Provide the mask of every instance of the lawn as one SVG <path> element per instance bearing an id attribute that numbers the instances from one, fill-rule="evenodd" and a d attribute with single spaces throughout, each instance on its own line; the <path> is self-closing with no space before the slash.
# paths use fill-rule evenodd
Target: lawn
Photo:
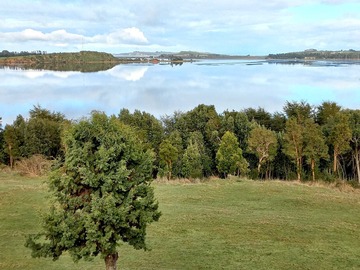
<path id="1" fill-rule="evenodd" d="M 167 183 L 154 183 L 155 191 L 163 215 L 159 221 L 150 225 L 148 230 L 147 241 L 151 251 L 138 251 L 125 244 L 119 248 L 119 269 L 360 269 L 360 193 L 356 191 L 342 191 L 332 188 L 294 183 L 274 181 L 265 182 L 233 179 L 229 180 L 215 180 L 197 184 Z M 37 232 L 40 228 L 39 212 L 47 210 L 48 196 L 44 178 L 29 178 L 0 172 L 0 269 L 105 269 L 104 263 L 99 257 L 90 262 L 82 261 L 76 264 L 66 255 L 54 262 L 50 259 L 33 259 L 30 255 L 30 251 L 24 247 L 25 235 Z"/>

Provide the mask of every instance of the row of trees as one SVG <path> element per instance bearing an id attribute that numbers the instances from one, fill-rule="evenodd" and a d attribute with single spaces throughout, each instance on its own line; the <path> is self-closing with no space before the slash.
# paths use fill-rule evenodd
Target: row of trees
<path id="1" fill-rule="evenodd" d="M 39 51 L 41 50 L 34 51 L 28 52 L 30 51 L 11 52 L 7 50 L 2 50 L 0 53 L 0 57 L 5 57 L 20 56 L 37 55 L 43 55 L 48 53 L 45 51 Z"/>
<path id="2" fill-rule="evenodd" d="M 0 129 L 1 134 L 0 139 L 2 144 L 2 148 L 0 152 L 0 161 L 12 167 L 14 166 L 16 160 L 23 158 L 27 158 L 37 154 L 43 155 L 49 158 L 53 158 L 60 157 L 63 153 L 61 147 L 61 132 L 64 128 L 64 124 L 70 124 L 70 121 L 66 120 L 64 115 L 60 113 L 53 113 L 36 105 L 29 113 L 29 119 L 25 119 L 22 115 L 18 115 L 12 125 L 6 125 L 4 129 Z"/>
<path id="3" fill-rule="evenodd" d="M 307 50 L 299 52 L 292 52 L 276 54 L 269 54 L 267 58 L 272 59 L 304 59 L 308 58 L 321 59 L 344 60 L 359 60 L 360 58 L 360 51 L 357 51 L 352 49 L 344 51 L 343 50 L 339 51 L 318 51 L 314 49 L 310 49 L 312 50 Z"/>
<path id="4" fill-rule="evenodd" d="M 125 124 L 132 127 L 148 149 L 154 151 L 155 169 L 152 176 L 165 176 L 169 179 L 176 177 L 193 178 L 202 178 L 214 175 L 225 177 L 229 174 L 265 179 L 273 178 L 282 179 L 313 180 L 319 179 L 328 180 L 339 179 L 360 181 L 360 110 L 344 109 L 334 102 L 324 102 L 319 106 L 315 107 L 306 102 L 288 102 L 284 105 L 283 112 L 270 113 L 261 108 L 250 108 L 239 111 L 225 111 L 219 115 L 213 105 L 200 105 L 188 112 L 175 112 L 171 115 L 166 115 L 158 119 L 149 113 L 136 110 L 132 113 L 126 109 L 122 109 L 116 117 Z M 36 105 L 30 112 L 29 120 L 19 115 L 12 125 L 6 125 L 4 129 L 0 129 L 0 142 L 2 146 L 0 152 L 1 161 L 13 167 L 17 160 L 39 154 L 52 158 L 62 157 L 61 132 L 71 125 L 71 121 L 67 120 L 61 113 L 51 112 Z"/>

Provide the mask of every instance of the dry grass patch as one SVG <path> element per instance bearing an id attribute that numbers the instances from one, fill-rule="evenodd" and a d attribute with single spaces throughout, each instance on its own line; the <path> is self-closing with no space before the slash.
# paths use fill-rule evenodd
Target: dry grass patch
<path id="1" fill-rule="evenodd" d="M 15 162 L 15 165 L 14 170 L 19 172 L 20 174 L 33 177 L 36 176 L 42 176 L 47 174 L 50 170 L 51 166 L 53 162 L 42 155 L 34 155 L 29 158 L 24 158 L 20 160 Z"/>

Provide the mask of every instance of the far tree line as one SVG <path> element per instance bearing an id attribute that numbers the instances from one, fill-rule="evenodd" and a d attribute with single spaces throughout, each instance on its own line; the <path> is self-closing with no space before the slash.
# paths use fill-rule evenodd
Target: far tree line
<path id="1" fill-rule="evenodd" d="M 0 57 L 4 57 L 21 56 L 38 55 L 44 55 L 48 53 L 45 51 L 35 50 L 37 51 L 22 51 L 18 52 L 14 51 L 2 50 L 0 53 Z"/>
<path id="2" fill-rule="evenodd" d="M 158 119 L 149 113 L 138 110 L 131 112 L 127 109 L 121 109 L 116 117 L 122 122 L 136 131 L 137 135 L 154 154 L 155 166 L 152 177 L 183 178 L 206 178 L 214 175 L 225 178 L 229 175 L 245 176 L 254 179 L 273 179 L 313 181 L 317 180 L 332 181 L 339 179 L 360 184 L 360 110 L 344 109 L 335 102 L 327 101 L 318 106 L 313 106 L 305 101 L 300 102 L 286 102 L 282 112 L 271 113 L 262 108 L 249 108 L 238 111 L 232 110 L 218 113 L 213 105 L 202 104 L 187 112 L 176 111 L 171 115 L 166 115 Z M 0 128 L 0 162 L 14 168 L 17 161 L 36 155 L 42 155 L 49 159 L 63 159 L 64 153 L 61 135 L 74 123 L 59 112 L 52 112 L 39 106 L 34 106 L 29 113 L 28 119 L 19 114 L 13 123 Z"/>
<path id="3" fill-rule="evenodd" d="M 300 52 L 293 52 L 274 54 L 269 54 L 267 58 L 270 59 L 300 59 L 327 60 L 360 60 L 360 51 L 353 50 L 353 49 L 337 51 L 319 51 L 315 49 L 310 49 Z"/>

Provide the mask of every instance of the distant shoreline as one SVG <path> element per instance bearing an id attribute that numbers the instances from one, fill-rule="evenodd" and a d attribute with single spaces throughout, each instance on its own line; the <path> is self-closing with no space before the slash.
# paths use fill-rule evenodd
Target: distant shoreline
<path id="1" fill-rule="evenodd" d="M 270 54 L 266 56 L 236 55 L 231 55 L 208 53 L 189 51 L 184 51 L 176 53 L 165 53 L 159 52 L 155 53 L 147 52 L 138 52 L 118 54 L 111 54 L 103 52 L 91 51 L 84 51 L 68 53 L 48 53 L 39 51 L 22 55 L 22 53 L 13 53 L 7 52 L 9 56 L 0 53 L 0 65 L 13 66 L 32 66 L 43 65 L 90 64 L 107 64 L 111 65 L 116 64 L 146 63 L 155 64 L 163 63 L 178 64 L 186 62 L 192 62 L 200 60 L 250 60 L 285 61 L 345 61 L 349 62 L 360 61 L 360 51 L 351 50 L 345 51 L 319 51 L 313 49 L 300 52 L 294 52 L 275 54 Z"/>
<path id="2" fill-rule="evenodd" d="M 59 71 L 73 71 L 90 72 L 106 70 L 110 69 L 119 64 L 158 64 L 181 65 L 184 63 L 191 63 L 201 61 L 233 60 L 262 61 L 271 64 L 290 64 L 288 65 L 298 64 L 322 66 L 336 66 L 342 64 L 360 64 L 360 60 L 356 58 L 324 58 L 331 52 L 320 52 L 316 51 L 306 52 L 292 53 L 264 56 L 250 56 L 226 55 L 206 53 L 190 52 L 168 53 L 141 53 L 114 55 L 102 52 L 86 51 L 71 53 L 36 53 L 29 55 L 22 55 L 0 56 L 0 66 L 29 69 L 40 69 Z M 340 53 L 343 56 L 349 55 L 348 51 Z M 357 55 L 358 51 L 351 51 L 352 55 Z M 333 51 L 331 56 L 338 56 Z M 326 62 L 328 63 L 321 63 L 321 61 Z M 309 57 L 313 54 L 317 55 Z"/>

